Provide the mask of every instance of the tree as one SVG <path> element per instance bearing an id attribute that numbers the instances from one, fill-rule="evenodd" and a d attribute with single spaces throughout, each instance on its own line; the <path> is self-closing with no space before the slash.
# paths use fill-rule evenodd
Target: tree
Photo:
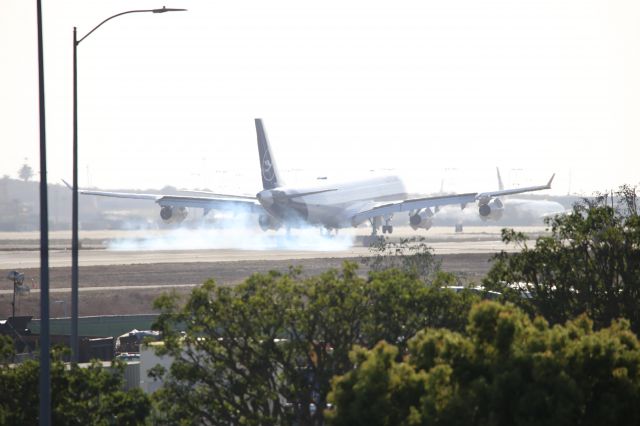
<path id="1" fill-rule="evenodd" d="M 626 321 L 615 322 L 609 327 L 594 332 L 593 323 L 585 316 L 551 328 L 540 316 L 532 321 L 526 314 L 512 305 L 502 305 L 495 302 L 482 302 L 472 309 L 465 334 L 442 329 L 424 329 L 410 341 L 408 357 L 398 362 L 395 347 L 383 341 L 370 350 L 355 348 L 351 354 L 352 361 L 357 367 L 334 380 L 329 400 L 336 405 L 327 417 L 333 425 L 388 425 L 392 424 L 459 425 L 599 425 L 603 424 L 634 425 L 640 423 L 640 344 Z"/>
<path id="2" fill-rule="evenodd" d="M 30 180 L 33 177 L 34 173 L 32 168 L 25 162 L 18 172 L 20 178 L 26 182 Z"/>
<path id="3" fill-rule="evenodd" d="M 624 185 L 618 192 L 620 203 L 616 208 L 609 206 L 609 199 L 603 196 L 574 205 L 572 214 L 555 217 L 547 220 L 552 235 L 537 238 L 534 247 L 530 247 L 525 236 L 512 230 L 503 230 L 502 238 L 505 243 L 515 245 L 520 248 L 519 252 L 511 254 L 503 252 L 497 255 L 494 263 L 484 282 L 485 286 L 505 294 L 505 298 L 517 304 L 531 314 L 540 314 L 552 323 L 561 323 L 586 312 L 593 320 L 597 328 L 606 326 L 613 320 L 621 317 L 629 319 L 634 332 L 640 332 L 640 218 L 638 214 L 636 189 Z"/>
<path id="4" fill-rule="evenodd" d="M 432 248 L 428 246 L 424 237 L 404 238 L 394 241 L 387 237 L 381 237 L 375 239 L 373 243 L 369 248 L 370 256 L 361 258 L 361 262 L 365 265 L 369 267 L 371 271 L 379 272 L 391 269 L 397 269 L 416 276 L 425 281 L 432 279 L 435 274 L 440 271 L 440 262 L 436 260 Z"/>
<path id="5" fill-rule="evenodd" d="M 350 371 L 354 365 L 348 354 L 354 344 L 371 348 L 381 339 L 386 339 L 405 349 L 409 337 L 423 327 L 446 325 L 461 329 L 475 296 L 434 287 L 434 282 L 425 283 L 414 274 L 398 270 L 372 272 L 368 278 L 358 277 L 356 264 L 346 262 L 341 271 L 331 270 L 311 278 L 302 278 L 298 269 L 284 273 L 257 274 L 235 287 L 217 286 L 213 280 L 194 290 L 182 308 L 176 295 L 164 295 L 155 302 L 161 314 L 154 328 L 161 330 L 165 343 L 158 353 L 171 356 L 174 360 L 168 372 L 158 367 L 154 374 L 164 379 L 164 386 L 154 395 L 159 413 L 158 423 L 181 424 L 323 424 L 326 401 L 333 376 Z"/>
<path id="6" fill-rule="evenodd" d="M 69 367 L 61 360 L 62 352 L 55 350 L 52 356 L 51 373 L 52 419 L 54 425 L 107 425 L 111 424 L 126 425 L 143 425 L 150 412 L 150 399 L 139 389 L 123 391 L 123 376 L 124 364 L 115 361 L 110 372 L 97 361 L 85 368 L 74 366 Z M 39 399 L 38 385 L 39 375 L 39 365 L 37 361 L 30 360 L 11 367 L 5 362 L 0 368 L 0 424 L 37 424 Z"/>

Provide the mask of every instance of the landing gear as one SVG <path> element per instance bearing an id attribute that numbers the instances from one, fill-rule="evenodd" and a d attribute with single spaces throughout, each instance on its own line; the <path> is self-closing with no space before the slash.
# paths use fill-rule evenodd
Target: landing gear
<path id="1" fill-rule="evenodd" d="M 381 228 L 383 234 L 389 234 L 393 233 L 393 227 L 391 224 L 391 220 L 392 216 L 391 216 L 369 218 L 369 221 L 371 225 L 371 234 L 363 239 L 364 245 L 367 246 L 372 246 L 381 242 L 384 241 L 384 237 L 378 234 L 378 228 L 382 227 Z M 383 219 L 384 219 L 384 225 L 380 226 Z"/>
<path id="2" fill-rule="evenodd" d="M 390 234 L 393 233 L 393 227 L 391 224 L 391 222 L 392 216 L 387 216 L 383 219 L 385 220 L 385 225 L 382 226 L 382 232 L 383 234 L 386 233 Z"/>
<path id="3" fill-rule="evenodd" d="M 380 221 L 379 217 L 376 217 L 369 219 L 369 221 L 372 227 L 372 231 L 371 236 L 377 236 L 378 230 L 379 225 L 380 227 Z"/>
<path id="4" fill-rule="evenodd" d="M 371 230 L 372 230 L 370 235 L 363 238 L 363 246 L 368 247 L 373 246 L 381 241 L 383 237 L 378 235 L 378 229 L 380 226 L 380 217 L 369 218 L 369 222 L 371 225 Z"/>
<path id="5" fill-rule="evenodd" d="M 320 234 L 322 237 L 331 238 L 337 237 L 339 229 L 337 228 L 320 227 Z"/>

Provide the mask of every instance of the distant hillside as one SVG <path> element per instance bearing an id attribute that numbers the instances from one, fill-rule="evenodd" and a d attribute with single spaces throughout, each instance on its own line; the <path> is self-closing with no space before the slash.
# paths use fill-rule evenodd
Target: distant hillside
<path id="1" fill-rule="evenodd" d="M 79 213 L 81 229 L 119 229 L 125 227 L 123 222 L 145 224 L 155 224 L 155 220 L 158 214 L 158 209 L 156 205 L 147 201 L 87 196 L 81 195 L 79 199 Z M 31 231 L 39 229 L 39 182 L 26 182 L 5 177 L 0 179 L 0 231 Z M 50 230 L 66 230 L 71 228 L 71 213 L 72 193 L 64 184 L 48 184 Z M 143 191 L 149 193 L 161 193 L 156 190 Z M 142 192 L 134 190 L 121 190 L 128 192 Z"/>

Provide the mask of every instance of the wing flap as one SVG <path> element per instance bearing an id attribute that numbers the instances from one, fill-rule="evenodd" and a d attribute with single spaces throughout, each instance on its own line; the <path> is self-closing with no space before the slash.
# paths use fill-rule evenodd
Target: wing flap
<path id="1" fill-rule="evenodd" d="M 461 194 L 421 198 L 405 200 L 400 202 L 381 205 L 373 208 L 356 213 L 352 216 L 351 221 L 354 226 L 364 222 L 364 220 L 376 217 L 389 215 L 400 212 L 417 210 L 430 207 L 435 207 L 458 204 L 463 205 L 475 201 L 478 194 L 476 193 Z"/>
<path id="2" fill-rule="evenodd" d="M 189 196 L 172 195 L 168 196 L 161 196 L 156 202 L 161 206 L 186 207 L 195 208 L 228 210 L 237 209 L 247 210 L 251 212 L 263 212 L 264 210 L 260 204 L 257 201 L 238 199 L 231 197 L 227 198 L 219 197 L 201 197 Z"/>

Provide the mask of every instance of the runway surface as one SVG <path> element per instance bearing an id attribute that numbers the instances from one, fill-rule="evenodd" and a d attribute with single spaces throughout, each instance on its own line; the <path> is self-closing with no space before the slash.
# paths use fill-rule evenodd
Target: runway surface
<path id="1" fill-rule="evenodd" d="M 249 250 L 221 249 L 183 250 L 175 251 L 166 250 L 158 251 L 128 251 L 94 250 L 81 250 L 79 256 L 79 266 L 114 265 L 165 263 L 221 262 L 263 260 L 271 261 L 286 260 L 336 258 L 348 258 L 372 255 L 369 249 L 364 247 L 355 247 L 348 250 L 328 252 L 317 251 L 289 250 L 270 251 L 266 250 L 254 251 Z M 498 252 L 506 247 L 499 241 L 479 241 L 460 243 L 430 243 L 429 247 L 433 248 L 435 254 L 486 253 Z M 40 252 L 33 251 L 8 251 L 0 253 L 0 269 L 13 269 L 36 268 L 40 265 Z M 70 250 L 55 250 L 50 252 L 49 261 L 50 267 L 66 267 L 71 265 Z"/>
<path id="2" fill-rule="evenodd" d="M 192 288 L 202 283 L 194 283 L 192 284 L 167 284 L 160 286 L 135 285 L 113 286 L 83 287 L 79 290 L 83 292 L 113 291 L 132 290 L 146 290 L 160 288 L 167 289 L 173 289 Z M 72 289 L 68 288 L 51 288 L 49 293 L 70 293 Z M 13 290 L 0 290 L 0 295 L 5 295 L 12 294 Z M 32 289 L 28 292 L 35 294 L 40 294 L 40 289 Z"/>
<path id="3" fill-rule="evenodd" d="M 266 273 L 270 271 L 287 272 L 290 267 L 302 268 L 303 276 L 315 276 L 331 268 L 339 270 L 345 260 L 355 262 L 364 277 L 369 269 L 365 259 L 377 253 L 361 245 L 361 236 L 367 230 L 360 230 L 350 237 L 356 245 L 344 244 L 342 240 L 318 238 L 317 233 L 293 242 L 307 244 L 304 248 L 283 247 L 279 236 L 258 234 L 255 240 L 233 240 L 238 236 L 221 233 L 195 235 L 196 230 L 185 232 L 107 231 L 81 232 L 80 269 L 80 315 L 146 314 L 155 312 L 152 302 L 162 293 L 173 291 L 184 297 L 196 286 L 211 278 L 219 285 L 235 285 L 255 273 Z M 417 233 L 426 237 L 424 244 L 432 249 L 443 270 L 455 273 L 463 283 L 478 284 L 488 271 L 493 254 L 504 249 L 513 250 L 500 241 L 500 228 L 483 227 L 476 229 L 465 228 L 465 233 L 456 234 L 450 229 L 438 229 Z M 25 274 L 25 283 L 32 291 L 16 295 L 16 313 L 39 317 L 39 295 L 40 255 L 37 234 L 0 233 L 0 275 L 6 277 L 9 271 L 17 270 Z M 71 278 L 69 233 L 51 233 L 51 243 L 49 279 L 53 316 L 66 316 L 70 306 L 70 284 Z M 13 290 L 9 281 L 5 281 L 5 286 L 0 288 L 0 317 L 10 315 Z M 393 240 L 415 236 L 411 229 L 399 229 L 393 235 Z M 522 230 L 534 237 L 542 231 L 537 228 Z M 241 247 L 262 244 L 262 250 L 248 250 Z M 228 244 L 234 247 L 208 247 L 213 236 L 215 246 Z M 160 247 L 173 249 L 153 250 L 158 241 Z M 200 246 L 196 249 L 188 248 L 194 242 Z"/>
<path id="4" fill-rule="evenodd" d="M 232 239 L 223 233 L 215 232 L 210 241 L 204 240 L 210 235 L 194 234 L 174 234 L 169 231 L 113 231 L 83 232 L 81 236 L 82 245 L 85 249 L 80 250 L 79 261 L 81 266 L 165 263 L 218 262 L 260 260 L 273 261 L 286 260 L 359 257 L 371 255 L 371 250 L 361 244 L 363 230 L 356 230 L 349 236 L 350 240 L 317 239 L 306 245 L 299 243 L 305 241 L 303 236 L 286 245 L 272 236 L 263 237 L 255 244 L 261 246 L 259 250 L 246 249 L 254 246 L 250 238 Z M 435 254 L 490 253 L 514 249 L 505 245 L 500 241 L 500 227 L 476 227 L 457 234 L 449 228 L 437 228 L 424 232 L 415 232 L 408 228 L 401 228 L 392 235 L 394 240 L 419 236 L 426 238 L 424 243 L 433 249 Z M 38 268 L 40 263 L 40 256 L 37 239 L 33 233 L 0 233 L 0 270 L 11 269 Z M 66 267 L 72 264 L 67 232 L 58 232 L 51 235 L 50 240 L 54 242 L 50 251 L 49 261 L 50 267 Z M 543 230 L 538 227 L 524 229 L 535 237 Z M 191 242 L 197 249 L 189 249 Z M 231 247 L 218 247 L 227 244 Z M 193 235 L 199 238 L 194 241 Z"/>

